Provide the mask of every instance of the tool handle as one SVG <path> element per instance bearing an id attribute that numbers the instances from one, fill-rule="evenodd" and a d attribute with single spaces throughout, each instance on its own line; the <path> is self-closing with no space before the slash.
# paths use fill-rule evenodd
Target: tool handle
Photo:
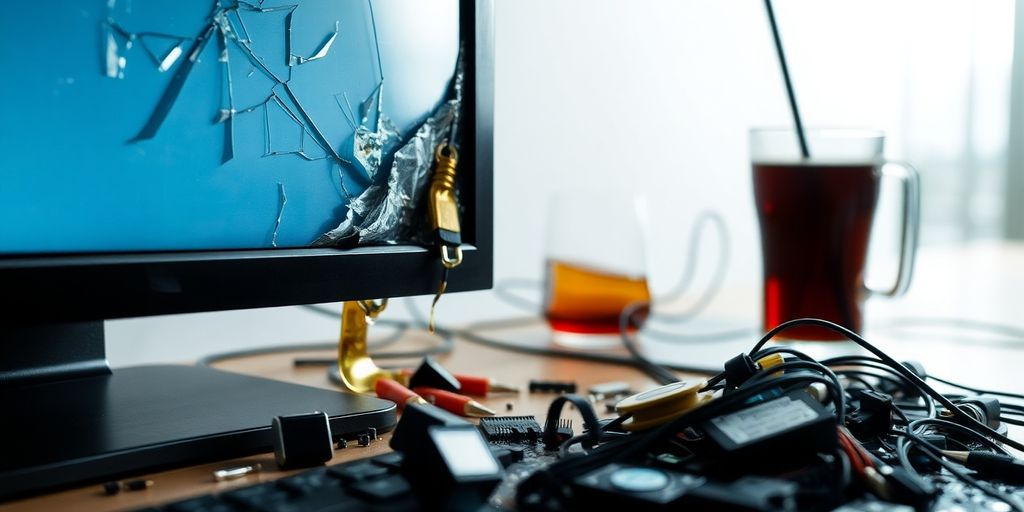
<path id="1" fill-rule="evenodd" d="M 483 397 L 488 395 L 490 384 L 490 379 L 485 377 L 472 376 L 459 374 L 453 374 L 460 384 L 460 391 L 468 395 L 479 396 Z"/>
<path id="2" fill-rule="evenodd" d="M 419 397 L 416 393 L 393 379 L 380 378 L 375 381 L 375 391 L 378 397 L 395 402 L 401 410 L 409 402 Z"/>
<path id="3" fill-rule="evenodd" d="M 431 401 L 438 407 L 452 413 L 463 416 L 466 414 L 466 404 L 470 402 L 470 398 L 460 394 L 454 393 L 439 389 L 426 387 L 417 387 L 412 390 L 429 401 Z"/>

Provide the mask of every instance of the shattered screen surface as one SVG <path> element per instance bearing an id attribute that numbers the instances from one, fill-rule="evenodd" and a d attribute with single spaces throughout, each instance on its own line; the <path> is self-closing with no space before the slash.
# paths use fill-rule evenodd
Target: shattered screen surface
<path id="1" fill-rule="evenodd" d="M 6 71 L 0 87 L 4 100 L 0 129 L 0 253 L 106 252 L 288 247 L 339 245 L 354 238 L 362 244 L 395 243 L 416 238 L 402 223 L 424 182 L 433 146 L 448 137 L 457 122 L 460 98 L 458 1 L 330 0 L 289 2 L 208 0 L 101 0 L 88 2 L 11 2 L 0 19 L 0 63 Z"/>

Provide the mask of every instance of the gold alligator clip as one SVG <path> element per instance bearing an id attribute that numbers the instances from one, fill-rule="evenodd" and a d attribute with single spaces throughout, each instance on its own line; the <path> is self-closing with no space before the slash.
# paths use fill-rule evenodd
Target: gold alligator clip
<path id="1" fill-rule="evenodd" d="M 463 257 L 461 246 L 461 233 L 458 204 L 455 189 L 456 169 L 458 161 L 458 151 L 451 145 L 444 141 L 435 149 L 435 162 L 429 195 L 432 225 L 435 231 L 440 248 L 441 262 L 443 266 L 442 279 L 431 305 L 428 325 L 428 329 L 432 334 L 435 329 L 435 312 L 437 303 L 446 290 L 449 270 L 454 269 L 462 263 Z"/>
<path id="2" fill-rule="evenodd" d="M 379 303 L 371 300 L 351 301 L 344 302 L 341 317 L 341 331 L 338 348 L 338 362 L 339 374 L 344 385 L 351 391 L 357 393 L 373 392 L 376 380 L 380 378 L 397 378 L 397 372 L 383 369 L 377 366 L 369 355 L 367 347 L 368 326 L 373 324 L 374 319 L 387 307 L 387 299 L 383 299 Z"/>
<path id="3" fill-rule="evenodd" d="M 455 188 L 456 168 L 458 161 L 458 153 L 454 147 L 446 143 L 438 144 L 435 153 L 435 164 L 429 193 L 432 216 L 432 226 L 437 232 L 441 249 L 442 264 L 448 269 L 452 269 L 458 266 L 462 261 L 460 220 Z"/>

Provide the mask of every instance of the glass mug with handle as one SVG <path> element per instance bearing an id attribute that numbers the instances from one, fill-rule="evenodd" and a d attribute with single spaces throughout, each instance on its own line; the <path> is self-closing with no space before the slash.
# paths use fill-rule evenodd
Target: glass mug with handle
<path id="1" fill-rule="evenodd" d="M 903 294 L 910 284 L 917 242 L 920 188 L 917 172 L 909 165 L 886 161 L 883 155 L 884 135 L 881 131 L 853 129 L 813 129 L 805 132 L 810 158 L 802 158 L 797 133 L 788 129 L 754 129 L 749 133 L 754 191 L 762 244 L 764 310 L 763 318 L 766 331 L 786 321 L 799 318 L 818 318 L 831 321 L 859 333 L 863 327 L 863 308 L 866 298 L 877 295 L 895 297 Z M 871 230 L 883 179 L 891 176 L 899 181 L 903 216 L 900 225 L 900 257 L 893 286 L 881 290 L 869 288 L 864 279 Z M 842 335 L 820 327 L 799 325 L 780 333 L 780 337 L 794 340 L 829 341 L 845 339 Z"/>

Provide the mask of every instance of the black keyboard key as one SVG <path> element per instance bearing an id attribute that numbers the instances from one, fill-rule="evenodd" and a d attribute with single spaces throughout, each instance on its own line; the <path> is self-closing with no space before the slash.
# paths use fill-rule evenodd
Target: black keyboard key
<path id="1" fill-rule="evenodd" d="M 326 470 L 328 474 L 349 483 L 376 478 L 386 475 L 390 471 L 386 468 L 368 461 L 360 461 L 360 462 L 345 464 L 331 467 Z"/>
<path id="2" fill-rule="evenodd" d="M 229 504 L 222 501 L 211 495 L 195 498 L 177 502 L 167 506 L 168 512 L 234 512 L 236 509 Z"/>
<path id="3" fill-rule="evenodd" d="M 224 493 L 220 495 L 222 499 L 238 506 L 257 511 L 276 512 L 283 512 L 295 509 L 288 505 L 289 495 L 287 491 L 278 488 L 271 482 L 243 488 Z"/>
<path id="4" fill-rule="evenodd" d="M 400 470 L 403 458 L 401 452 L 391 452 L 386 454 L 370 459 L 372 463 L 385 467 L 392 470 Z"/>
<path id="5" fill-rule="evenodd" d="M 295 497 L 287 504 L 295 509 L 305 512 L 361 512 L 366 510 L 366 504 L 346 493 L 343 487 L 339 485 L 334 480 L 334 485 L 322 487 L 307 495 Z"/>
<path id="6" fill-rule="evenodd" d="M 392 475 L 387 477 L 358 482 L 353 484 L 350 489 L 352 494 L 371 500 L 392 500 L 400 498 L 410 494 L 411 490 L 408 482 L 402 477 L 398 475 Z"/>
<path id="7" fill-rule="evenodd" d="M 304 495 L 312 493 L 327 485 L 337 486 L 338 482 L 334 479 L 327 476 L 325 467 L 313 470 L 277 480 L 276 485 L 280 488 L 285 490 L 295 495 Z"/>

